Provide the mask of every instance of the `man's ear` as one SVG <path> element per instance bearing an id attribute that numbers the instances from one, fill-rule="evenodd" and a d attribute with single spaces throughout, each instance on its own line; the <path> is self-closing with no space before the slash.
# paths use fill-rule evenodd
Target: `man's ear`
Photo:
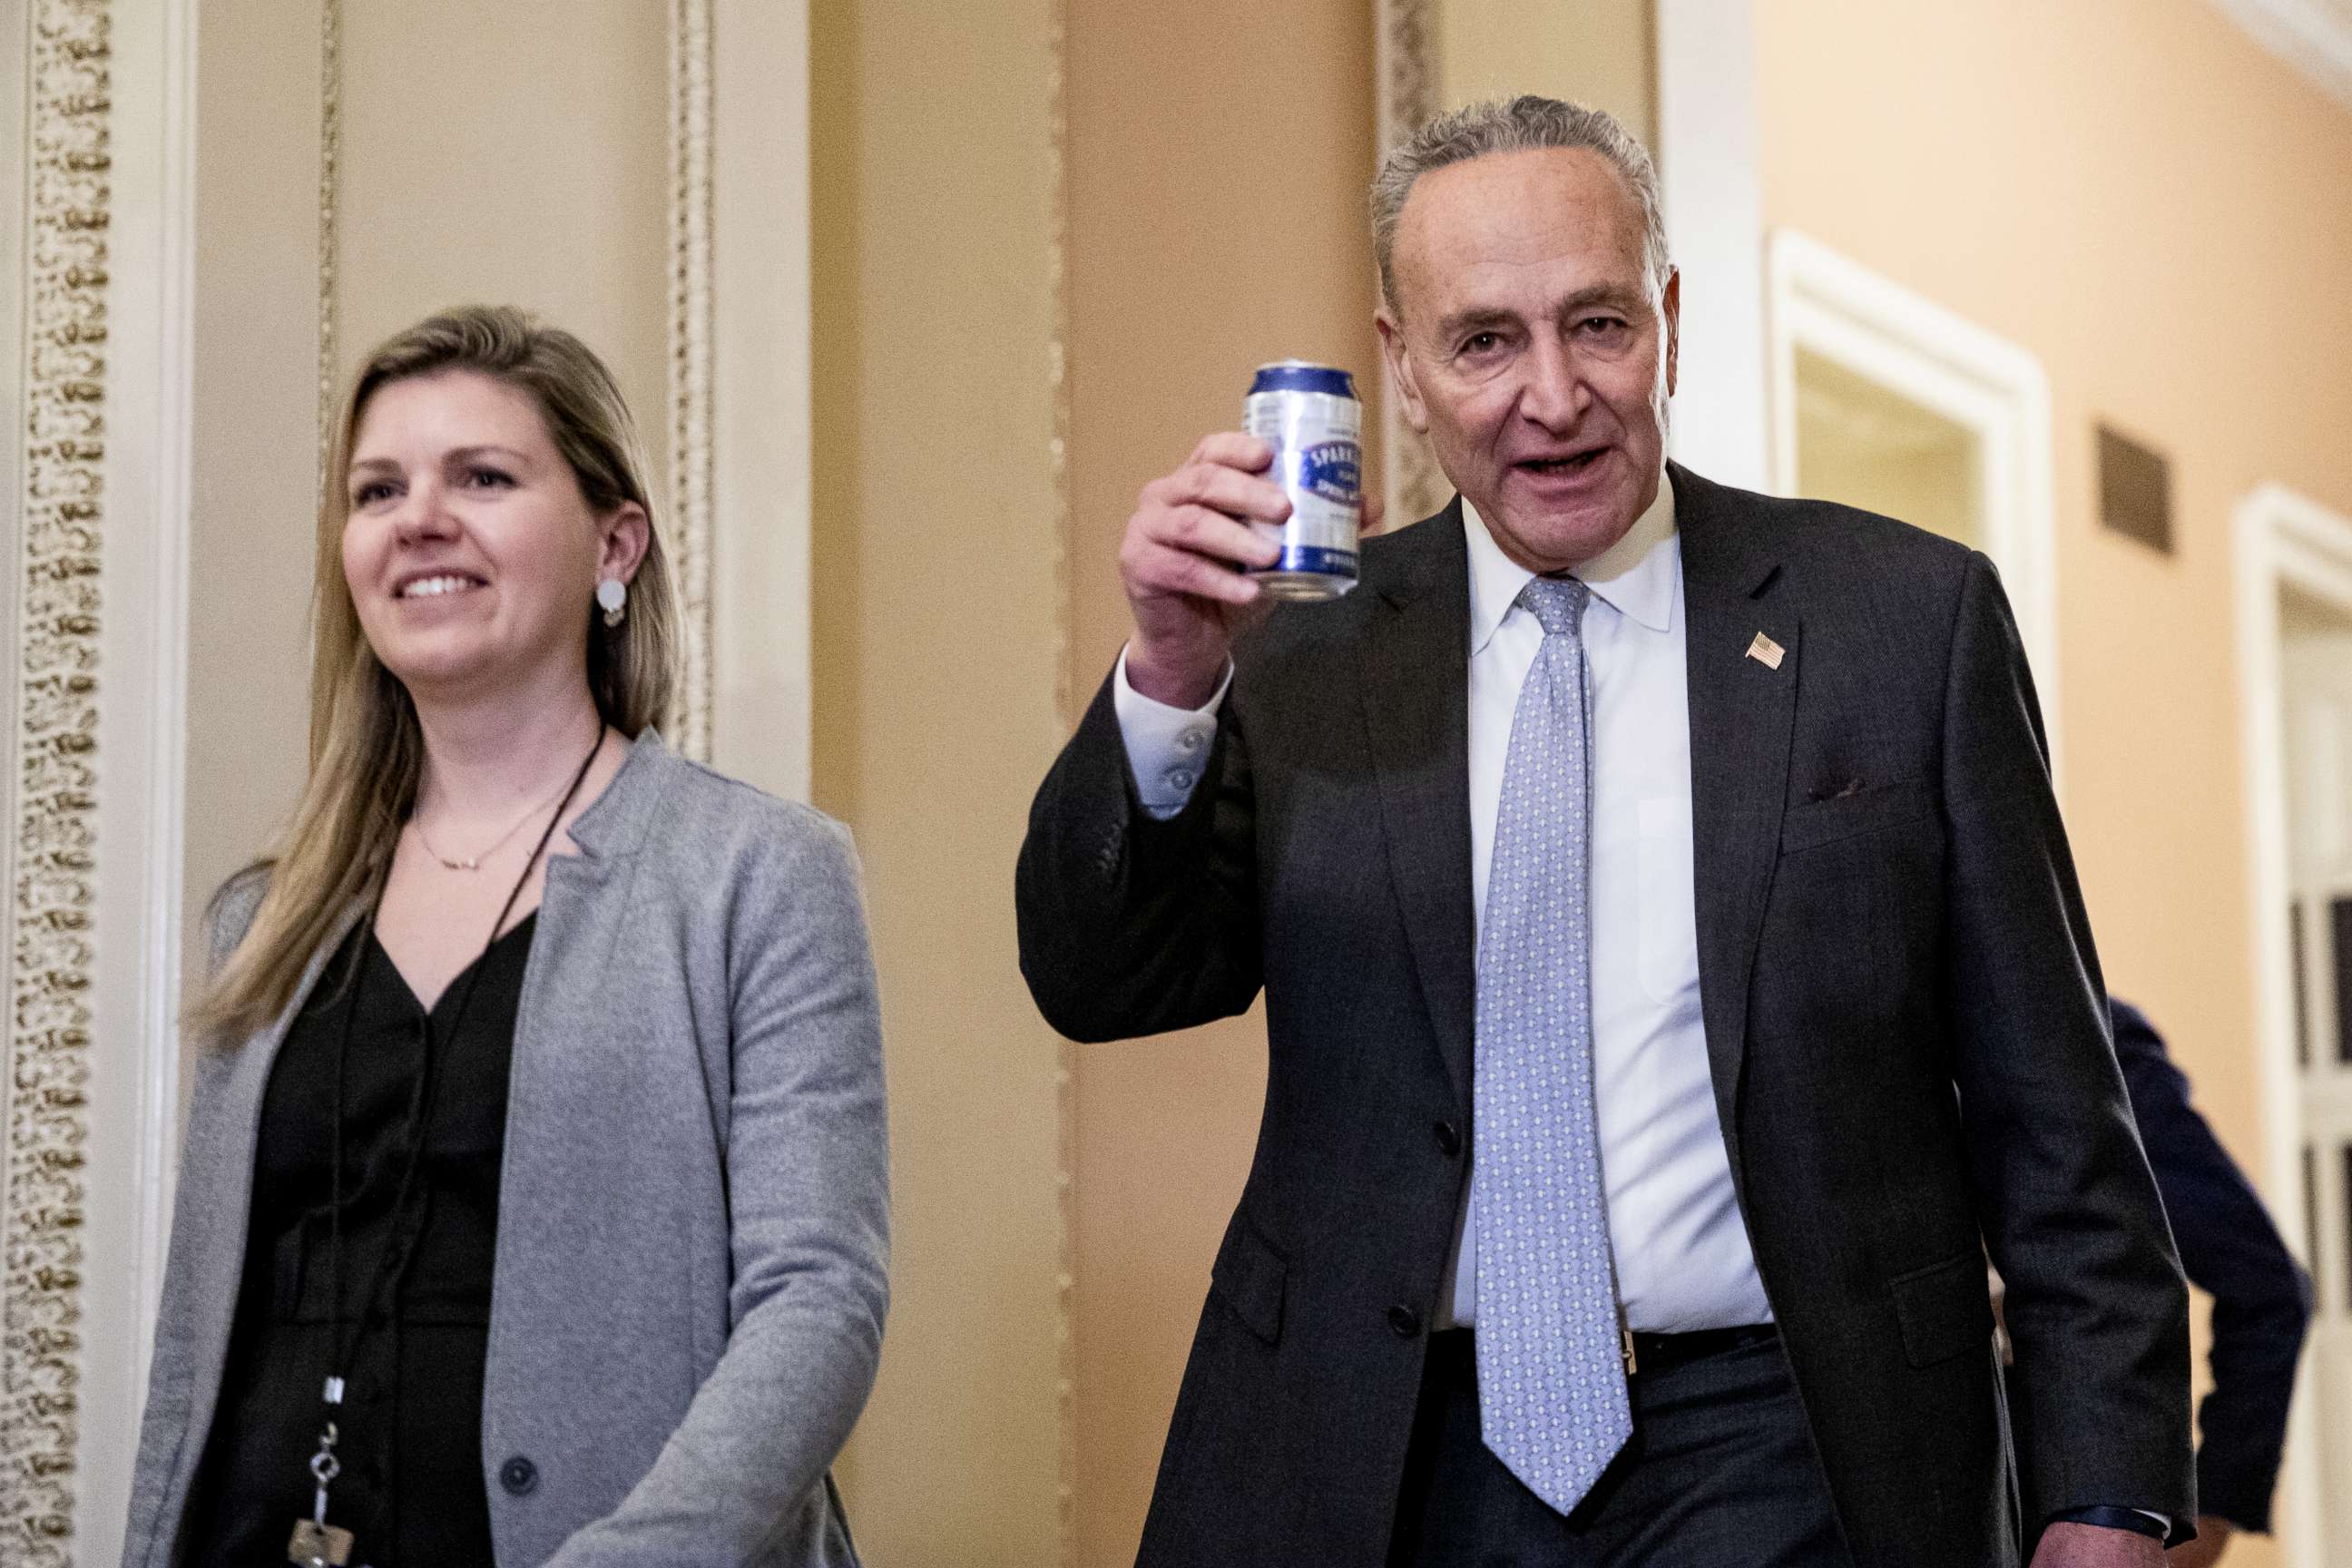
<path id="1" fill-rule="evenodd" d="M 1665 332 L 1664 353 L 1665 387 L 1670 396 L 1675 392 L 1678 375 L 1679 308 L 1679 268 L 1672 268 L 1663 292 L 1661 303 Z"/>
<path id="2" fill-rule="evenodd" d="M 1375 324 L 1381 339 L 1383 354 L 1401 397 L 1406 422 L 1416 434 L 1425 435 L 1430 427 L 1426 406 L 1417 386 L 1401 321 L 1385 303 L 1376 311 Z"/>

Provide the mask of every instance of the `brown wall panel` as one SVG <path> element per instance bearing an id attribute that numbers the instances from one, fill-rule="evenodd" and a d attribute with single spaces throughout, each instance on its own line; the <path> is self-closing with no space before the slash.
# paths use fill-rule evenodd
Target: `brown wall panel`
<path id="1" fill-rule="evenodd" d="M 906 0 L 885 6 L 812 6 L 814 801 L 857 834 L 881 985 L 894 1151 L 893 1304 L 877 1392 L 838 1472 L 866 1560 L 908 1567 L 1053 1563 L 1062 1526 L 1057 1043 L 1027 1000 L 1013 951 L 1010 876 L 1028 801 L 1060 738 L 1055 700 L 1063 615 L 1052 450 L 1051 6 L 1047 0 Z"/>
<path id="2" fill-rule="evenodd" d="M 216 886 L 264 849 L 298 798 L 307 769 L 308 612 L 315 531 L 320 51 L 316 5 L 219 7 L 199 31 L 192 411 L 184 951 L 201 963 L 201 912 Z"/>
<path id="3" fill-rule="evenodd" d="M 1142 7 L 1074 0 L 1068 38 L 1070 691 L 1081 705 L 1106 674 L 1129 628 L 1115 563 L 1118 542 L 1141 484 L 1183 461 L 1201 435 L 1235 426 L 1252 368 L 1290 354 L 1349 366 L 1369 399 L 1380 385 L 1363 191 L 1373 169 L 1372 7 L 1368 0 L 1319 0 L 1274 7 L 1223 0 L 1186 7 Z M 1093 1568 L 1130 1562 L 1215 1244 L 1245 1171 L 1265 1082 L 1262 1022 L 1250 1018 L 1156 1040 L 1078 1049 L 1075 1218 L 1077 1563 Z"/>
<path id="4" fill-rule="evenodd" d="M 632 0 L 536 0 L 485 7 L 457 0 L 407 0 L 399 5 L 343 5 L 341 121 L 336 302 L 337 360 L 346 373 L 380 339 L 448 304 L 482 302 L 520 304 L 581 335 L 612 367 L 659 468 L 667 459 L 670 149 L 667 8 Z M 480 68 L 455 69 L 454 39 Z"/>

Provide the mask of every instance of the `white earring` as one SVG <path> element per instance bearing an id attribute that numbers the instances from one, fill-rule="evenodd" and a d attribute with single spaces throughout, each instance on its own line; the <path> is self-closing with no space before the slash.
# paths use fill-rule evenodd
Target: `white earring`
<path id="1" fill-rule="evenodd" d="M 605 577 L 599 582 L 595 595 L 596 601 L 603 610 L 603 621 L 607 627 L 617 627 L 624 620 L 627 594 L 626 584 L 618 577 Z"/>

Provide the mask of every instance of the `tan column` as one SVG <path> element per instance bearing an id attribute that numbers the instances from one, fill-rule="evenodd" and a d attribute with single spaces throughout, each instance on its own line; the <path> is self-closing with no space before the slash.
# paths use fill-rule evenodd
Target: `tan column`
<path id="1" fill-rule="evenodd" d="M 1050 0 L 902 0 L 902 4 L 812 7 L 815 803 L 851 823 L 862 850 L 883 995 L 894 1158 L 894 1300 L 877 1393 L 839 1471 L 861 1547 L 870 1561 L 897 1564 L 1041 1564 L 1060 1560 L 1059 1047 L 1029 1004 L 1013 953 L 1010 876 L 1028 801 L 1061 736 L 1055 699 L 1065 616 L 1054 451 L 1053 24 Z"/>
<path id="2" fill-rule="evenodd" d="M 291 5 L 212 7 L 198 30 L 195 252 L 188 635 L 184 951 L 198 954 L 203 905 L 222 881 L 262 850 L 296 799 L 306 770 L 308 720 L 306 612 L 310 585 L 317 455 L 320 45 L 317 0 Z"/>
<path id="3" fill-rule="evenodd" d="M 1074 5 L 1070 43 L 1070 710 L 1072 723 L 1110 667 L 1129 624 L 1115 566 L 1118 539 L 1140 485 L 1184 460 L 1200 435 L 1235 426 L 1253 367 L 1292 354 L 1349 367 L 1369 401 L 1379 390 L 1364 191 L 1373 168 L 1373 19 L 1368 0 L 1320 0 L 1276 7 L 1220 0 L 1186 8 Z M 1250 1017 L 1152 1041 L 1076 1051 L 1076 1277 L 1077 1563 L 1096 1568 L 1131 1562 L 1213 1255 L 1246 1171 L 1266 1079 L 1262 1018 Z"/>

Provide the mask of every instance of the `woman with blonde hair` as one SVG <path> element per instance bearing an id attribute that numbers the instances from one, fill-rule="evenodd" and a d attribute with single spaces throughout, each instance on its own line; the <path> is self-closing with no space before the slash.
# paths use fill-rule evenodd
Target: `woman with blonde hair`
<path id="1" fill-rule="evenodd" d="M 225 886 L 207 917 L 213 971 L 189 1017 L 202 1045 L 129 1521 L 126 1568 L 299 1563 L 394 1568 L 854 1563 L 830 1467 L 872 1386 L 886 1308 L 887 1169 L 877 995 L 848 837 L 831 821 L 676 757 L 656 732 L 672 700 L 677 619 L 633 425 L 609 373 L 579 341 L 508 309 L 465 309 L 436 316 L 386 342 L 358 372 L 336 430 L 319 526 L 309 786 L 275 855 Z"/>

